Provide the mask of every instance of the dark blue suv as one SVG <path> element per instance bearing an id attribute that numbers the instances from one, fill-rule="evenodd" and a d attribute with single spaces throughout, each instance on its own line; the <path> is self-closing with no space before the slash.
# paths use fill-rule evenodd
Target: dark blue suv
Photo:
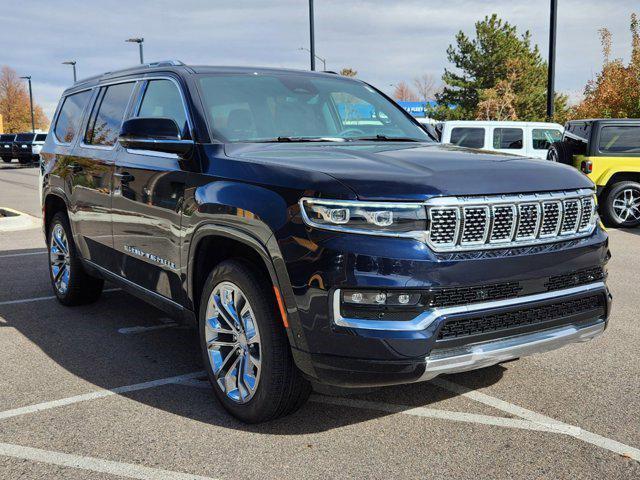
<path id="1" fill-rule="evenodd" d="M 205 367 L 218 399 L 229 412 L 247 422 L 265 421 L 293 411 L 306 401 L 312 382 L 345 387 L 369 387 L 423 381 L 441 374 L 476 369 L 593 338 L 605 330 L 610 309 L 605 266 L 609 258 L 608 239 L 597 218 L 593 184 L 573 167 L 437 144 L 416 121 L 372 85 L 333 74 L 259 68 L 186 66 L 173 60 L 110 73 L 76 83 L 63 94 L 42 153 L 44 226 L 50 253 L 50 274 L 54 290 L 62 304 L 73 305 L 97 300 L 106 279 L 180 319 L 198 326 Z"/>

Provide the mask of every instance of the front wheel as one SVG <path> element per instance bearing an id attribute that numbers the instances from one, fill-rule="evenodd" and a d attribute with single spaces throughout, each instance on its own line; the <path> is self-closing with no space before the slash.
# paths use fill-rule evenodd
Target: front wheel
<path id="1" fill-rule="evenodd" d="M 298 409 L 308 398 L 311 387 L 294 364 L 286 333 L 279 315 L 270 283 L 252 268 L 241 261 L 229 260 L 221 263 L 210 274 L 204 287 L 199 313 L 200 342 L 206 371 L 217 397 L 225 409 L 240 420 L 249 423 L 258 423 L 284 416 Z"/>
<path id="2" fill-rule="evenodd" d="M 96 301 L 102 293 L 104 281 L 91 276 L 85 272 L 74 243 L 68 219 L 63 212 L 58 212 L 53 216 L 49 228 L 48 236 L 49 258 L 49 270 L 51 282 L 56 296 L 61 303 L 69 306 L 85 304 Z"/>
<path id="3" fill-rule="evenodd" d="M 629 181 L 615 183 L 607 193 L 603 207 L 603 215 L 607 223 L 612 226 L 626 228 L 637 227 L 640 223 L 640 183 Z"/>

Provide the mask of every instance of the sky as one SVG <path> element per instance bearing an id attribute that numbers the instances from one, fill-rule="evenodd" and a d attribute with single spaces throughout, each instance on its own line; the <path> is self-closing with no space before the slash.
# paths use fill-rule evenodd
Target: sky
<path id="1" fill-rule="evenodd" d="M 309 69 L 309 55 L 299 48 L 309 46 L 308 0 L 103 0 L 99 1 L 47 0 L 3 0 L 0 16 L 0 65 L 9 65 L 21 75 L 32 75 L 34 99 L 51 116 L 63 90 L 72 84 L 72 69 L 62 61 L 76 60 L 79 78 L 134 65 L 139 62 L 137 45 L 123 42 L 129 37 L 144 37 L 145 61 L 178 59 L 188 64 L 265 66 Z M 428 73 L 439 79 L 447 66 L 446 49 L 460 29 L 472 35 L 475 22 L 493 13 L 517 26 L 519 31 L 529 30 L 546 57 L 548 48 L 549 0 L 315 0 L 316 54 L 326 59 L 328 71 L 349 67 L 358 71 L 358 77 L 389 93 L 395 84 Z M 630 53 L 629 17 L 634 10 L 640 14 L 640 5 L 637 0 L 559 0 L 556 89 L 569 94 L 574 101 L 579 99 L 585 83 L 599 71 L 602 63 L 598 29 L 606 26 L 613 34 L 613 56 L 628 60 Z"/>

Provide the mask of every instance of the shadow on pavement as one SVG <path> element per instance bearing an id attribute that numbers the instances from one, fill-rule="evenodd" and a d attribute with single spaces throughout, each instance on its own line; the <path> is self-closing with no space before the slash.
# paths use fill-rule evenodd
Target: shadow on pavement
<path id="1" fill-rule="evenodd" d="M 39 348 L 46 355 L 66 371 L 101 388 L 109 389 L 202 370 L 196 330 L 184 327 L 172 328 L 134 335 L 124 335 L 117 332 L 119 328 L 141 325 L 150 326 L 158 324 L 165 314 L 123 291 L 105 292 L 99 301 L 91 305 L 68 308 L 53 300 L 0 306 L 0 328 L 13 327 Z M 260 425 L 248 426 L 237 421 L 220 406 L 211 390 L 176 384 L 152 389 L 126 393 L 126 397 L 153 407 L 200 422 L 257 433 L 276 435 L 295 435 L 326 431 L 390 415 L 386 412 L 311 402 L 291 416 Z M 389 387 L 354 395 L 358 399 L 384 402 L 411 408 L 427 406 L 457 396 L 453 393 L 426 382 L 413 384 Z M 505 367 L 495 366 L 486 369 L 450 376 L 455 381 L 471 388 L 482 388 L 493 384 L 501 379 Z M 36 389 L 37 385 L 25 384 L 25 388 Z M 46 277 L 38 282 L 49 282 Z M 18 251 L 24 253 L 39 249 Z"/>

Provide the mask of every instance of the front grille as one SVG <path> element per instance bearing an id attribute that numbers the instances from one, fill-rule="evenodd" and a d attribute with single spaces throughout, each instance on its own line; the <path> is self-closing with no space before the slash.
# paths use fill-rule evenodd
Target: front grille
<path id="1" fill-rule="evenodd" d="M 467 318 L 446 320 L 438 334 L 438 341 L 444 341 L 500 332 L 518 328 L 539 326 L 544 323 L 565 318 L 570 322 L 571 316 L 596 310 L 604 311 L 605 301 L 603 294 L 598 294 L 540 306 L 520 309 L 501 313 L 483 315 L 479 315 Z"/>
<path id="2" fill-rule="evenodd" d="M 430 298 L 426 305 L 430 308 L 439 308 L 451 306 L 464 305 L 471 303 L 480 302 L 491 301 L 517 297 L 522 288 L 518 282 L 512 282 L 508 283 L 478 286 L 435 289 L 429 292 Z"/>
<path id="3" fill-rule="evenodd" d="M 604 279 L 605 275 L 604 269 L 601 267 L 592 267 L 594 268 L 585 269 L 566 274 L 550 277 L 546 283 L 545 281 L 545 287 L 547 291 L 551 291 L 569 288 L 595 282 Z"/>
<path id="4" fill-rule="evenodd" d="M 575 191 L 545 193 L 511 196 L 438 198 L 427 203 L 429 223 L 427 241 L 431 248 L 437 252 L 446 252 L 522 246 L 577 238 L 589 235 L 595 227 L 596 210 L 592 190 L 583 189 Z"/>

